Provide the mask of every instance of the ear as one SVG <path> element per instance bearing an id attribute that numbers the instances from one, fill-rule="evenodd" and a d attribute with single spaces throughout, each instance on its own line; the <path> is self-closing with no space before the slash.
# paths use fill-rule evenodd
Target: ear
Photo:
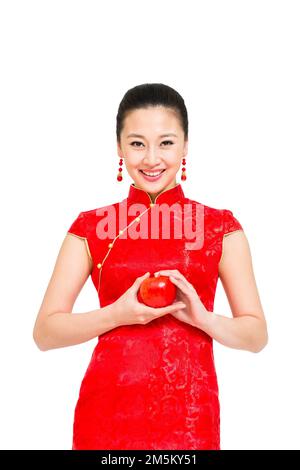
<path id="1" fill-rule="evenodd" d="M 119 157 L 122 158 L 123 158 L 123 153 L 120 146 L 119 142 L 117 142 L 117 152 Z"/>
<path id="2" fill-rule="evenodd" d="M 183 158 L 185 158 L 188 153 L 188 141 L 185 141 L 184 147 L 183 152 L 184 150 Z"/>

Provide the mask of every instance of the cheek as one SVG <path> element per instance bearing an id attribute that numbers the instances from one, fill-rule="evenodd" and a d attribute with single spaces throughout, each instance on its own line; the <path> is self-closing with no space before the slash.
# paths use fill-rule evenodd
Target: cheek
<path id="1" fill-rule="evenodd" d="M 180 163 L 179 165 L 176 161 L 176 163 L 171 163 L 169 166 L 169 171 L 170 169 L 173 173 L 177 173 L 178 172 L 180 168 Z"/>
<path id="2" fill-rule="evenodd" d="M 141 158 L 127 154 L 127 156 L 125 164 L 126 168 L 128 171 L 137 169 L 140 167 L 141 163 Z"/>
<path id="3" fill-rule="evenodd" d="M 181 159 L 178 155 L 174 155 L 172 156 L 171 156 L 165 160 L 168 167 L 173 169 L 177 171 L 178 170 L 180 169 L 182 158 Z"/>

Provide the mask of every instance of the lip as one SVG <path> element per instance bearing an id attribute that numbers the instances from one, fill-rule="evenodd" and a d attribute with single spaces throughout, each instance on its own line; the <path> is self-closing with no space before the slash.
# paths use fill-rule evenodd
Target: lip
<path id="1" fill-rule="evenodd" d="M 163 170 L 158 176 L 154 177 L 148 176 L 144 174 L 140 169 L 139 171 L 140 173 L 144 179 L 151 182 L 155 182 L 159 180 L 162 176 L 165 171 L 165 169 L 161 169 Z M 158 171 L 160 170 L 157 170 L 154 172 Z M 145 171 L 147 171 L 146 169 Z"/>

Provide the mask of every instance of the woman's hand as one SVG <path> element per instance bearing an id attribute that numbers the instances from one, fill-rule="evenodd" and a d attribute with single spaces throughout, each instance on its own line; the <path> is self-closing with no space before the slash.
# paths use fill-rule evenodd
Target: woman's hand
<path id="1" fill-rule="evenodd" d="M 184 302 L 180 301 L 165 307 L 159 308 L 152 308 L 138 301 L 137 296 L 138 291 L 143 280 L 147 278 L 150 274 L 149 272 L 137 278 L 129 289 L 112 304 L 113 308 L 112 312 L 117 326 L 136 324 L 142 324 L 144 325 L 157 318 L 164 315 L 176 313 L 180 308 L 184 308 L 185 306 Z"/>
<path id="2" fill-rule="evenodd" d="M 185 303 L 186 307 L 171 313 L 175 318 L 196 327 L 201 328 L 201 324 L 205 322 L 209 314 L 207 310 L 201 301 L 199 297 L 197 292 L 193 286 L 184 276 L 184 275 L 177 270 L 161 270 L 153 274 L 154 276 L 163 275 L 169 276 L 169 278 L 177 288 L 176 301 L 182 301 Z"/>

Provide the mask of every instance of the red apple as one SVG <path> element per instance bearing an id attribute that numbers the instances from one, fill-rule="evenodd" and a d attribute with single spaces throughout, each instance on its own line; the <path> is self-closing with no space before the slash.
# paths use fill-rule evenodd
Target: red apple
<path id="1" fill-rule="evenodd" d="M 161 275 L 157 277 L 153 276 L 145 279 L 140 286 L 137 296 L 138 300 L 148 306 L 157 308 L 158 307 L 164 307 L 172 304 L 176 297 L 176 287 L 170 280 L 168 276 Z"/>

